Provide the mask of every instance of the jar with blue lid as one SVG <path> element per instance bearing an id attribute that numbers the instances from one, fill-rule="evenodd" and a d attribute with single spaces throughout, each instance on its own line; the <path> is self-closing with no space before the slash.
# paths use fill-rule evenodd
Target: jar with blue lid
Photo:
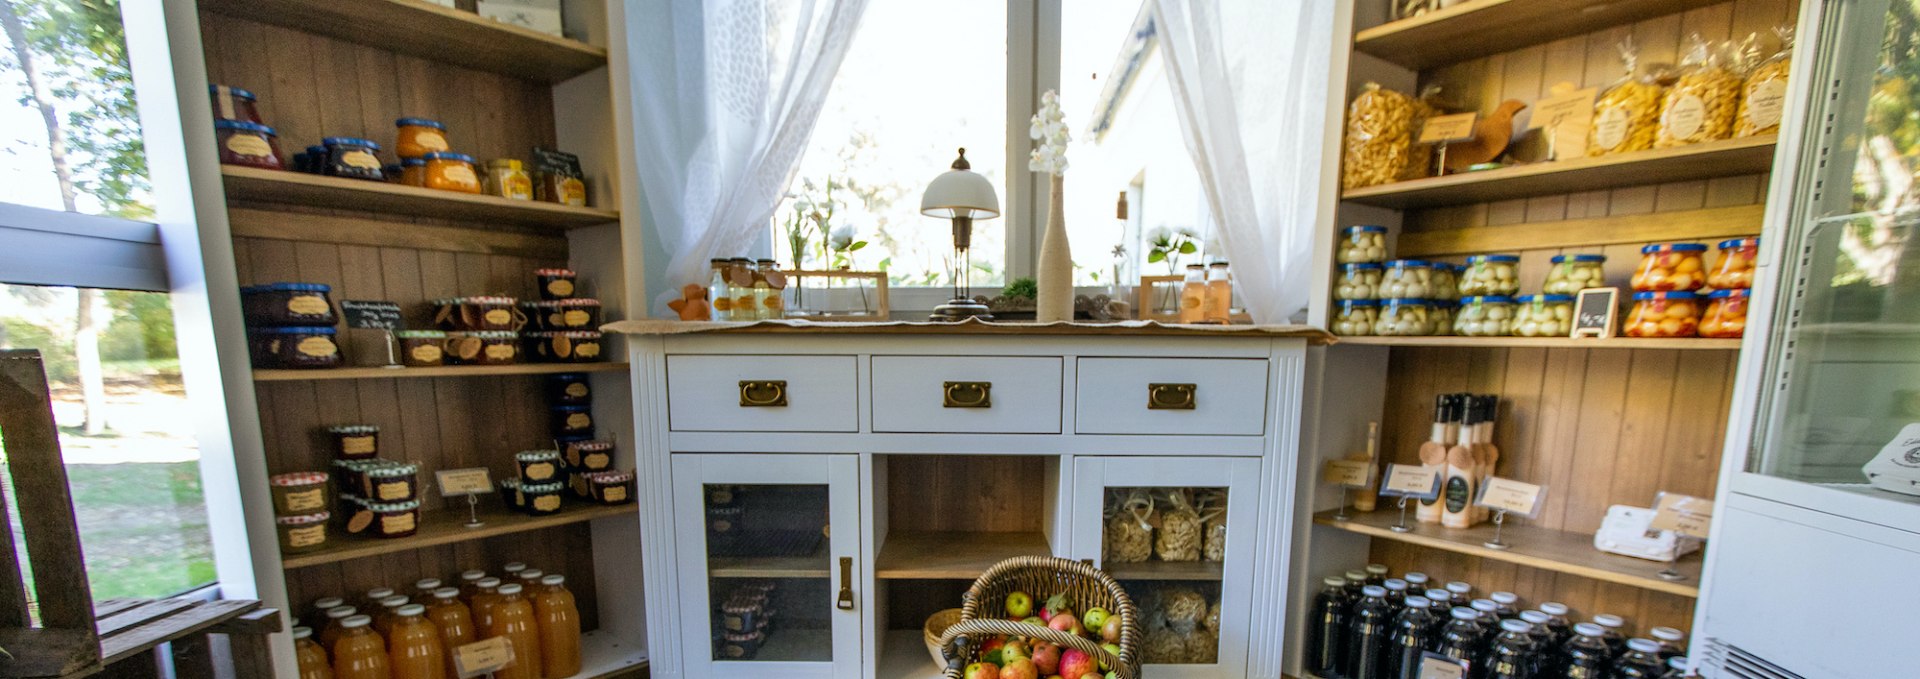
<path id="1" fill-rule="evenodd" d="M 243 316 L 248 327 L 325 326 L 331 326 L 337 321 L 330 299 L 331 286 L 315 283 L 279 282 L 268 284 L 242 287 Z"/>
<path id="2" fill-rule="evenodd" d="M 249 90 L 224 85 L 210 84 L 209 89 L 214 116 L 218 120 L 232 120 L 258 124 L 263 122 L 257 110 L 257 96 Z"/>
<path id="3" fill-rule="evenodd" d="M 1385 269 L 1382 265 L 1373 263 L 1339 264 L 1340 275 L 1335 285 L 1335 299 L 1340 300 L 1377 300 Z"/>
<path id="4" fill-rule="evenodd" d="M 446 137 L 446 126 L 438 121 L 415 117 L 404 117 L 395 121 L 396 131 L 395 151 L 400 158 L 420 158 L 429 153 L 449 151 L 450 146 Z"/>
<path id="5" fill-rule="evenodd" d="M 1418 260 L 1396 260 L 1387 263 L 1379 292 L 1381 298 L 1391 299 L 1396 298 L 1408 299 L 1412 298 L 1427 299 L 1432 291 L 1431 285 L 1433 265 L 1429 262 Z"/>
<path id="6" fill-rule="evenodd" d="M 1431 262 L 1432 269 L 1429 286 L 1430 291 L 1429 298 L 1434 300 L 1457 301 L 1460 296 L 1458 285 L 1461 266 L 1442 262 Z"/>
<path id="7" fill-rule="evenodd" d="M 1544 294 L 1522 296 L 1516 299 L 1517 305 L 1511 329 L 1513 335 L 1523 337 L 1569 337 L 1572 327 L 1572 316 L 1575 299 L 1573 295 Z"/>
<path id="8" fill-rule="evenodd" d="M 1703 258 L 1708 246 L 1700 243 L 1649 244 L 1641 249 L 1642 261 L 1630 280 L 1633 290 L 1642 292 L 1695 291 L 1706 285 L 1707 273 Z"/>
<path id="9" fill-rule="evenodd" d="M 264 369 L 307 369 L 330 368 L 338 366 L 341 360 L 338 346 L 335 341 L 335 328 L 327 326 L 313 327 L 262 327 L 249 329 L 249 350 L 254 367 Z"/>
<path id="10" fill-rule="evenodd" d="M 1513 316 L 1514 299 L 1506 296 L 1465 296 L 1460 301 L 1461 307 L 1453 320 L 1453 330 L 1455 335 L 1467 337 L 1502 337 L 1510 335 Z"/>
<path id="11" fill-rule="evenodd" d="M 322 139 L 326 152 L 326 161 L 323 167 L 323 175 L 379 181 L 385 179 L 381 161 L 378 157 L 379 145 L 371 140 L 347 137 L 329 137 Z"/>
<path id="12" fill-rule="evenodd" d="M 1511 296 L 1518 293 L 1519 289 L 1517 274 L 1518 256 L 1507 254 L 1474 255 L 1466 260 L 1466 270 L 1461 275 L 1458 288 L 1461 296 Z"/>
<path id="13" fill-rule="evenodd" d="M 1551 265 L 1541 291 L 1550 295 L 1573 295 L 1585 288 L 1604 287 L 1604 266 L 1606 259 L 1605 255 L 1591 254 L 1557 255 L 1550 260 Z"/>
<path id="14" fill-rule="evenodd" d="M 1427 299 L 1402 298 L 1404 299 L 1389 299 L 1382 302 L 1374 328 L 1374 334 L 1384 336 L 1428 336 L 1434 333 L 1431 316 L 1432 304 Z"/>
<path id="15" fill-rule="evenodd" d="M 1379 303 L 1374 300 L 1341 300 L 1336 303 L 1337 307 L 1336 315 L 1332 325 L 1332 330 L 1336 335 L 1347 336 L 1365 336 L 1374 334 L 1374 326 L 1378 316 Z"/>
<path id="16" fill-rule="evenodd" d="M 215 125 L 221 163 L 263 169 L 278 170 L 283 168 L 277 149 L 277 131 L 273 128 L 257 123 L 234 120 L 215 120 Z"/>
<path id="17" fill-rule="evenodd" d="M 1457 301 L 1442 299 L 1429 299 L 1430 306 L 1429 315 L 1431 329 L 1429 334 L 1435 336 L 1445 336 L 1452 335 L 1453 321 L 1460 305 Z"/>
<path id="18" fill-rule="evenodd" d="M 550 427 L 552 436 L 556 439 L 577 436 L 594 436 L 594 423 L 587 405 L 555 405 L 550 408 Z"/>
<path id="19" fill-rule="evenodd" d="M 1342 238 L 1336 256 L 1337 263 L 1345 264 L 1356 263 L 1379 263 L 1387 261 L 1386 240 L 1387 227 L 1371 225 L 1349 226 L 1341 231 Z"/>

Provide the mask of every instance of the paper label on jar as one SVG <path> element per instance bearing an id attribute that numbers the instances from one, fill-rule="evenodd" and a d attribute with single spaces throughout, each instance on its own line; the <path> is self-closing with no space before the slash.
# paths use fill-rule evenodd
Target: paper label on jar
<path id="1" fill-rule="evenodd" d="M 479 339 L 470 337 L 453 340 L 453 347 L 455 355 L 464 360 L 469 360 L 474 358 L 480 354 L 482 343 Z"/>
<path id="2" fill-rule="evenodd" d="M 325 524 L 302 528 L 290 529 L 287 533 L 289 547 L 300 548 L 322 544 L 325 540 Z"/>
<path id="3" fill-rule="evenodd" d="M 557 510 L 560 507 L 561 501 L 560 495 L 550 495 L 539 496 L 534 500 L 533 505 L 534 509 L 545 512 Z"/>
<path id="4" fill-rule="evenodd" d="M 388 501 L 398 501 L 408 499 L 410 495 L 410 485 L 406 481 L 381 483 L 377 485 L 375 494 L 378 499 Z"/>
<path id="5" fill-rule="evenodd" d="M 1595 142 L 1600 148 L 1610 150 L 1617 148 L 1626 140 L 1629 126 L 1632 119 L 1630 111 L 1623 107 L 1610 107 L 1600 112 L 1594 123 Z"/>
<path id="6" fill-rule="evenodd" d="M 442 360 L 443 352 L 438 346 L 430 344 L 422 344 L 412 348 L 409 353 L 413 360 L 419 363 L 436 363 Z"/>
<path id="7" fill-rule="evenodd" d="M 370 511 L 364 509 L 355 513 L 349 520 L 347 524 L 347 529 L 349 533 L 357 534 L 365 531 L 372 523 L 375 515 Z"/>
<path id="8" fill-rule="evenodd" d="M 244 134 L 235 134 L 228 139 L 226 145 L 229 150 L 236 154 L 246 156 L 267 156 L 273 154 L 272 146 L 263 136 Z"/>
<path id="9" fill-rule="evenodd" d="M 592 470 L 598 470 L 605 469 L 609 463 L 609 456 L 604 453 L 589 453 L 582 458 L 582 466 Z"/>
<path id="10" fill-rule="evenodd" d="M 415 132 L 414 143 L 427 151 L 448 151 L 449 146 L 443 134 L 436 130 L 426 129 Z"/>
<path id="11" fill-rule="evenodd" d="M 547 316 L 547 325 L 551 327 L 562 327 L 566 317 L 564 312 L 556 311 Z"/>
<path id="12" fill-rule="evenodd" d="M 1705 121 L 1706 107 L 1702 98 L 1696 95 L 1688 94 L 1675 99 L 1663 116 L 1663 123 L 1666 127 L 1668 137 L 1676 139 L 1691 139 L 1700 133 Z"/>
<path id="13" fill-rule="evenodd" d="M 1782 120 L 1788 85 L 1785 80 L 1776 78 L 1753 84 L 1747 90 L 1747 113 L 1751 127 L 1757 130 L 1777 126 Z"/>
<path id="14" fill-rule="evenodd" d="M 586 398 L 589 394 L 589 386 L 583 382 L 575 382 L 570 384 L 564 389 L 564 393 L 571 398 Z"/>
<path id="15" fill-rule="evenodd" d="M 328 357 L 337 354 L 337 347 L 329 338 L 319 336 L 303 338 L 295 347 L 298 352 L 305 355 L 315 357 Z"/>
<path id="16" fill-rule="evenodd" d="M 566 418 L 565 423 L 567 428 L 576 430 L 588 428 L 592 425 L 591 417 L 585 413 L 573 413 Z"/>
<path id="17" fill-rule="evenodd" d="M 469 185 L 478 183 L 478 178 L 473 169 L 464 164 L 455 164 L 443 169 L 443 173 L 446 178 L 452 182 L 460 184 L 467 184 Z"/>
<path id="18" fill-rule="evenodd" d="M 330 306 L 324 297 L 316 295 L 300 295 L 289 298 L 285 306 L 291 313 L 299 315 L 324 315 L 330 311 Z"/>
<path id="19" fill-rule="evenodd" d="M 604 501 L 611 502 L 621 501 L 627 498 L 627 489 L 623 486 L 614 486 L 603 489 L 602 494 Z"/>
<path id="20" fill-rule="evenodd" d="M 317 488 L 312 490 L 288 492 L 284 494 L 284 501 L 288 514 L 309 513 L 324 509 L 325 503 L 323 489 Z"/>
<path id="21" fill-rule="evenodd" d="M 514 658 L 510 637 L 498 636 L 453 648 L 453 654 L 457 672 L 462 677 L 473 677 L 502 669 L 513 662 Z"/>
<path id="22" fill-rule="evenodd" d="M 340 448 L 343 455 L 359 455 L 372 454 L 376 452 L 376 436 L 365 435 L 367 436 L 354 436 L 340 437 L 339 442 Z"/>
<path id="23" fill-rule="evenodd" d="M 381 165 L 380 160 L 374 155 L 368 151 L 355 150 L 344 154 L 338 159 L 340 163 L 353 167 L 367 169 L 379 169 Z"/>
<path id="24" fill-rule="evenodd" d="M 575 287 L 573 280 L 558 278 L 549 282 L 546 287 L 549 294 L 558 297 L 569 297 L 574 293 Z"/>
<path id="25" fill-rule="evenodd" d="M 543 481 L 553 476 L 554 472 L 554 466 L 549 463 L 542 462 L 531 464 L 526 466 L 523 475 L 526 480 L 539 481 Z"/>
<path id="26" fill-rule="evenodd" d="M 732 311 L 732 302 L 730 297 L 719 297 L 711 301 L 714 310 L 723 312 Z"/>
<path id="27" fill-rule="evenodd" d="M 577 357 L 584 358 L 591 358 L 597 356 L 600 352 L 600 347 L 598 343 L 594 342 L 582 342 L 575 345 L 574 352 Z"/>
<path id="28" fill-rule="evenodd" d="M 402 533 L 414 530 L 416 523 L 413 512 L 404 512 L 389 516 L 381 517 L 381 531 L 385 534 L 393 534 Z"/>
<path id="29" fill-rule="evenodd" d="M 510 311 L 503 309 L 496 309 L 487 311 L 483 315 L 483 320 L 490 325 L 500 326 L 509 325 L 512 321 L 512 315 Z"/>
<path id="30" fill-rule="evenodd" d="M 564 319 L 562 325 L 569 327 L 579 327 L 584 326 L 589 322 L 590 318 L 589 312 L 582 310 L 569 310 L 564 313 Z"/>
<path id="31" fill-rule="evenodd" d="M 741 616 L 735 615 L 728 615 L 723 618 L 724 627 L 729 631 L 734 632 L 740 632 L 744 626 L 744 620 Z"/>
<path id="32" fill-rule="evenodd" d="M 503 197 L 515 200 L 532 200 L 532 189 L 531 180 L 523 175 L 508 178 L 503 184 L 502 189 Z"/>
<path id="33" fill-rule="evenodd" d="M 486 357 L 493 360 L 505 360 L 513 358 L 516 353 L 516 348 L 510 344 L 500 343 L 487 345 L 484 350 Z"/>
<path id="34" fill-rule="evenodd" d="M 557 357 L 564 358 L 572 357 L 573 351 L 573 344 L 571 340 L 563 336 L 558 337 L 554 337 L 551 344 L 553 352 Z"/>

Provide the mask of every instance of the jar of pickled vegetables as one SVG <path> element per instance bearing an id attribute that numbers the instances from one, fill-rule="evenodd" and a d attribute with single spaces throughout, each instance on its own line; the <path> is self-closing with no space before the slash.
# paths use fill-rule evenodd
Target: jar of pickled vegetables
<path id="1" fill-rule="evenodd" d="M 1432 264 L 1418 260 L 1396 260 L 1387 263 L 1379 291 L 1380 298 L 1411 298 L 1426 299 L 1431 291 Z"/>
<path id="2" fill-rule="evenodd" d="M 1750 237 L 1723 241 L 1718 244 L 1719 258 L 1714 269 L 1707 279 L 1708 285 L 1717 290 L 1732 289 L 1748 289 L 1752 287 L 1752 278 L 1758 254 L 1759 237 Z"/>
<path id="3" fill-rule="evenodd" d="M 1424 299 L 1402 298 L 1383 300 L 1374 328 L 1374 334 L 1385 336 L 1428 336 L 1433 334 L 1434 328 L 1431 322 L 1431 303 Z"/>
<path id="4" fill-rule="evenodd" d="M 1429 335 L 1442 336 L 1449 336 L 1453 334 L 1453 323 L 1458 311 L 1460 304 L 1456 301 L 1440 299 L 1430 299 L 1429 321 L 1431 328 Z M 1436 269 L 1442 265 L 1436 265 Z"/>
<path id="5" fill-rule="evenodd" d="M 418 158 L 430 153 L 449 151 L 450 146 L 446 138 L 446 128 L 444 124 L 430 119 L 408 117 L 396 120 L 396 139 L 393 151 L 401 158 Z"/>
<path id="6" fill-rule="evenodd" d="M 1699 335 L 1703 337 L 1729 339 L 1743 337 L 1747 315 L 1750 290 L 1738 288 L 1715 290 L 1708 295 L 1709 303 L 1704 315 L 1698 326 Z"/>
<path id="7" fill-rule="evenodd" d="M 1339 264 L 1340 276 L 1335 287 L 1335 298 L 1341 300 L 1370 300 L 1378 298 L 1384 269 L 1383 265 L 1372 263 Z"/>
<path id="8" fill-rule="evenodd" d="M 1514 336 L 1525 337 L 1568 337 L 1571 331 L 1572 315 L 1575 299 L 1572 295 L 1546 294 L 1542 295 L 1529 295 L 1518 297 L 1511 331 Z"/>
<path id="9" fill-rule="evenodd" d="M 1519 259 L 1518 255 L 1495 254 L 1471 256 L 1467 260 L 1465 271 L 1461 274 L 1458 289 L 1463 296 L 1511 296 L 1518 292 L 1517 266 Z"/>
<path id="10" fill-rule="evenodd" d="M 1348 227 L 1342 230 L 1342 238 L 1336 258 L 1338 263 L 1380 263 L 1386 261 L 1386 228 L 1382 226 L 1362 225 Z"/>
<path id="11" fill-rule="evenodd" d="M 1336 335 L 1349 336 L 1363 336 L 1373 334 L 1374 326 L 1378 316 L 1379 302 L 1369 299 L 1356 299 L 1338 301 L 1336 316 L 1332 324 L 1332 330 Z"/>
<path id="12" fill-rule="evenodd" d="M 1630 280 L 1634 291 L 1683 291 L 1690 292 L 1701 288 L 1706 282 L 1703 256 L 1708 246 L 1696 243 L 1673 243 L 1669 244 L 1651 244 L 1642 248 L 1643 260 Z"/>
<path id="13" fill-rule="evenodd" d="M 1625 327 L 1625 334 L 1630 337 L 1653 338 L 1668 338 L 1691 337 L 1696 335 L 1701 312 L 1699 296 L 1690 291 L 1644 291 L 1633 294 L 1634 305 L 1628 317 Z"/>
<path id="14" fill-rule="evenodd" d="M 426 188 L 476 194 L 481 193 L 481 182 L 473 166 L 474 160 L 471 156 L 448 152 L 432 152 L 423 156 L 426 161 L 424 184 Z"/>
<path id="15" fill-rule="evenodd" d="M 1442 262 L 1433 262 L 1430 281 L 1430 291 L 1429 298 L 1436 300 L 1457 301 L 1460 296 L 1458 285 L 1461 266 Z"/>
<path id="16" fill-rule="evenodd" d="M 1551 266 L 1542 289 L 1544 293 L 1551 295 L 1573 295 L 1583 289 L 1603 286 L 1605 256 L 1594 254 L 1577 254 L 1573 255 L 1559 255 L 1550 259 Z"/>
<path id="17" fill-rule="evenodd" d="M 1461 299 L 1461 307 L 1453 320 L 1453 330 L 1455 335 L 1467 337 L 1498 337 L 1510 335 L 1514 313 L 1514 300 L 1506 296 L 1468 296 Z"/>

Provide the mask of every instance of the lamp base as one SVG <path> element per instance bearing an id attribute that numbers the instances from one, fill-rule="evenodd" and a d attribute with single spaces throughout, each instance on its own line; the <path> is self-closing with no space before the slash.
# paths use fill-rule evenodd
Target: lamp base
<path id="1" fill-rule="evenodd" d="M 982 320 L 992 320 L 993 316 L 988 306 L 970 298 L 962 297 L 957 297 L 935 307 L 928 320 L 932 322 L 960 322 L 970 318 L 978 318 Z"/>

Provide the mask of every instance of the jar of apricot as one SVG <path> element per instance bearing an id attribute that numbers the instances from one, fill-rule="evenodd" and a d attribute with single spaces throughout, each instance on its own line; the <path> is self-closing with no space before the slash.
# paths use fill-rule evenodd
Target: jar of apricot
<path id="1" fill-rule="evenodd" d="M 396 120 L 396 141 L 394 147 L 396 154 L 402 158 L 419 158 L 431 153 L 448 151 L 450 147 L 445 135 L 446 129 L 444 124 L 430 119 L 407 117 Z"/>
<path id="2" fill-rule="evenodd" d="M 1707 279 L 1708 285 L 1717 290 L 1734 289 L 1748 289 L 1752 287 L 1752 279 L 1758 256 L 1759 237 L 1750 237 L 1723 241 L 1719 243 L 1719 258 L 1713 271 Z"/>
<path id="3" fill-rule="evenodd" d="M 1736 288 L 1717 290 L 1708 295 L 1709 301 L 1708 307 L 1699 325 L 1699 334 L 1703 337 L 1713 338 L 1734 339 L 1743 337 L 1747 317 L 1750 290 Z"/>
<path id="4" fill-rule="evenodd" d="M 1628 337 L 1651 338 L 1679 338 L 1696 336 L 1701 312 L 1698 295 L 1692 292 L 1681 291 L 1661 292 L 1636 292 L 1633 297 L 1635 303 L 1626 321 L 1625 332 Z"/>
<path id="5" fill-rule="evenodd" d="M 474 168 L 474 159 L 464 154 L 448 152 L 432 152 L 422 157 L 426 160 L 424 183 L 426 188 L 474 194 L 482 193 L 479 177 Z"/>
<path id="6" fill-rule="evenodd" d="M 1708 246 L 1697 243 L 1649 244 L 1642 248 L 1643 259 L 1630 281 L 1634 290 L 1643 292 L 1658 291 L 1696 291 L 1707 283 L 1703 257 Z"/>

